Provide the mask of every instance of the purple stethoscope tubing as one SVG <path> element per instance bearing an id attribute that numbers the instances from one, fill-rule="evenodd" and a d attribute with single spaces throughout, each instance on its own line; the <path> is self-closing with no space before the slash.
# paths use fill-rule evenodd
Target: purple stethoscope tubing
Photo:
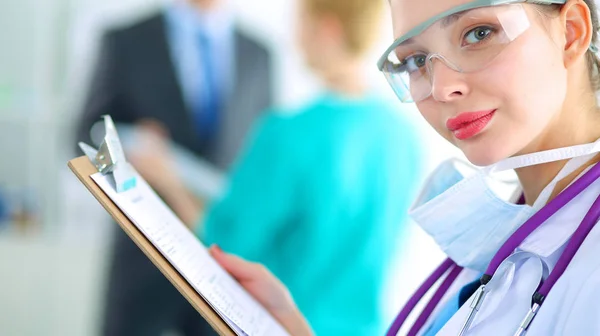
<path id="1" fill-rule="evenodd" d="M 396 335 L 398 331 L 413 310 L 423 297 L 435 284 L 442 276 L 450 271 L 445 279 L 419 316 L 408 333 L 415 335 L 421 328 L 425 324 L 431 313 L 437 304 L 463 268 L 455 264 L 452 260 L 448 258 L 429 276 L 411 297 L 397 316 L 387 334 L 389 336 Z"/>
<path id="2" fill-rule="evenodd" d="M 600 177 L 600 164 L 596 164 L 587 172 L 568 187 L 550 202 L 536 213 L 509 237 L 493 258 L 481 280 L 482 285 L 487 284 L 502 262 L 515 251 L 522 242 L 536 229 Z M 408 335 L 415 335 L 424 325 L 432 312 L 441 300 L 462 269 L 450 259 L 446 259 L 426 280 L 411 297 L 399 313 L 387 332 L 387 336 L 396 335 L 412 311 L 423 297 L 444 274 L 448 273 L 445 279 L 411 328 Z M 589 233 L 600 218 L 600 195 L 590 208 L 583 220 L 574 233 L 550 275 L 534 295 L 531 301 L 539 307 L 554 285 L 563 273 Z"/>

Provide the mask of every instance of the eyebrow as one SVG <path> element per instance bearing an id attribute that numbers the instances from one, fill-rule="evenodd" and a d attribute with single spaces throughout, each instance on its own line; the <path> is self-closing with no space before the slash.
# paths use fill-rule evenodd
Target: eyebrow
<path id="1" fill-rule="evenodd" d="M 412 38 L 409 38 L 404 41 L 397 46 L 401 46 L 413 44 L 415 43 L 414 38 L 410 37 Z"/>
<path id="2" fill-rule="evenodd" d="M 460 19 L 466 12 L 464 11 L 462 12 L 456 13 L 445 17 L 444 19 L 443 17 L 441 24 L 442 28 L 446 28 Z"/>
<path id="3" fill-rule="evenodd" d="M 464 15 L 466 14 L 466 11 L 462 11 L 464 12 L 460 12 L 452 14 L 443 18 L 441 22 L 441 26 L 442 28 L 446 28 L 457 21 Z M 414 38 L 411 37 L 402 42 L 400 45 L 406 45 L 415 43 Z"/>

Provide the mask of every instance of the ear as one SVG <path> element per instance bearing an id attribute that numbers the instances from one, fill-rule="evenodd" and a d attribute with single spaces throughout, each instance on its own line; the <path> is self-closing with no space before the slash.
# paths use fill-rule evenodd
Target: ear
<path id="1" fill-rule="evenodd" d="M 586 3 L 582 0 L 572 0 L 566 2 L 561 9 L 560 17 L 564 27 L 565 39 L 564 53 L 565 57 L 564 61 L 566 68 L 570 67 L 586 53 L 591 43 L 594 32 L 592 22 L 590 10 Z"/>

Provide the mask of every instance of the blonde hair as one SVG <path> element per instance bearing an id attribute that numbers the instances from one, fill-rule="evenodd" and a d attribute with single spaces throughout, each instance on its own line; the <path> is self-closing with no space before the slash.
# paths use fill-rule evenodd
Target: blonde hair
<path id="1" fill-rule="evenodd" d="M 600 90 L 600 78 L 599 74 L 600 66 L 600 59 L 597 54 L 596 50 L 588 50 L 587 57 L 588 67 L 590 71 L 590 78 L 594 87 L 596 91 Z M 600 24 L 598 18 L 598 12 L 597 7 L 594 0 L 584 0 L 590 10 L 591 14 L 591 19 L 593 28 L 593 32 L 591 44 L 596 47 L 598 40 L 598 32 L 600 28 Z"/>
<path id="2" fill-rule="evenodd" d="M 353 54 L 359 56 L 367 52 L 371 48 L 378 30 L 377 29 L 381 21 L 383 6 L 383 0 L 303 0 L 307 10 L 312 14 L 317 15 L 330 15 L 338 19 L 342 27 L 348 49 Z"/>

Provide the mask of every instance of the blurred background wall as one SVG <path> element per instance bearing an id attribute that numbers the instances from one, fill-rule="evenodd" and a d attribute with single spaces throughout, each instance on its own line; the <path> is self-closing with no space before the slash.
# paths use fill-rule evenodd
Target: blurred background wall
<path id="1" fill-rule="evenodd" d="M 1 1 L 0 16 L 0 195 L 12 215 L 9 219 L 0 212 L 0 335 L 93 335 L 97 331 L 105 270 L 109 225 L 106 214 L 66 168 L 66 161 L 73 157 L 72 128 L 80 110 L 97 50 L 99 36 L 107 26 L 132 20 L 161 6 L 166 0 L 41 0 Z M 295 5 L 293 1 L 261 0 L 248 1 L 231 0 L 242 26 L 250 33 L 266 42 L 274 54 L 276 63 L 276 102 L 283 104 L 294 104 L 307 98 L 316 91 L 318 84 L 307 72 L 300 60 L 294 44 Z M 436 247 L 417 228 L 412 228 L 411 245 L 402 250 L 407 253 L 390 280 L 390 317 L 442 257 Z M 458 153 L 428 129 L 414 108 L 398 105 L 401 113 L 412 113 L 424 139 L 427 158 L 426 173 L 443 160 Z M 381 74 L 376 71 L 375 60 L 393 39 L 388 16 L 381 19 L 385 28 L 374 54 L 371 80 L 385 92 L 393 95 Z"/>

